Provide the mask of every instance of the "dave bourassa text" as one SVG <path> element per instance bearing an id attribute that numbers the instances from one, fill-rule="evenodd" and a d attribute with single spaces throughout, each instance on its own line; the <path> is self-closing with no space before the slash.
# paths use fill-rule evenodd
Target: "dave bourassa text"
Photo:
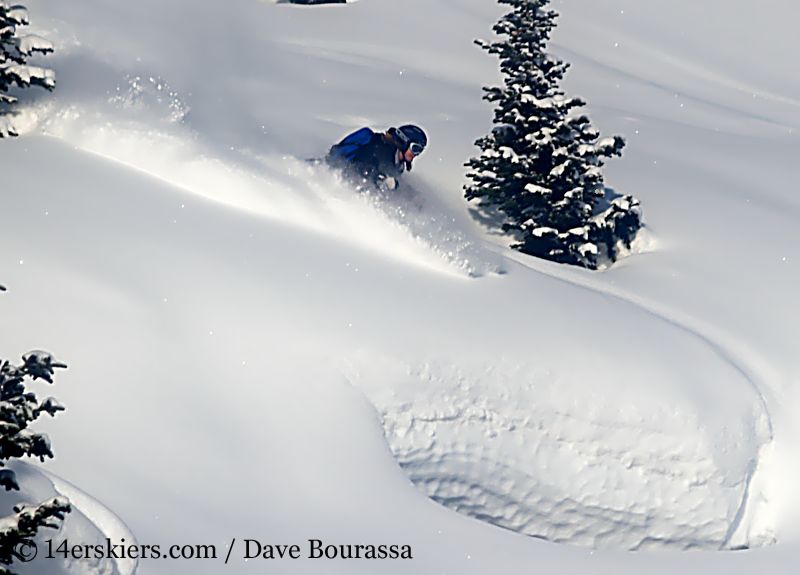
<path id="1" fill-rule="evenodd" d="M 413 559 L 410 545 L 336 544 L 326 545 L 321 540 L 309 539 L 306 545 L 302 546 L 295 544 L 269 544 L 263 545 L 256 539 L 244 539 L 245 548 L 244 559 L 299 559 L 303 557 L 310 559 Z"/>

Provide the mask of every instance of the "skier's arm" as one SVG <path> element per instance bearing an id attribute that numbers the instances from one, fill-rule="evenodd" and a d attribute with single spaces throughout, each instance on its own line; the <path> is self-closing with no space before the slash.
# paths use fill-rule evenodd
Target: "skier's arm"
<path id="1" fill-rule="evenodd" d="M 399 164 L 394 161 L 389 162 L 384 159 L 384 160 L 380 162 L 378 167 L 380 183 L 382 186 L 389 190 L 394 190 L 398 187 L 401 174 L 404 172 L 404 162 Z"/>
<path id="2" fill-rule="evenodd" d="M 396 178 L 389 176 L 381 175 L 381 185 L 389 190 L 394 190 L 398 187 L 398 182 Z"/>

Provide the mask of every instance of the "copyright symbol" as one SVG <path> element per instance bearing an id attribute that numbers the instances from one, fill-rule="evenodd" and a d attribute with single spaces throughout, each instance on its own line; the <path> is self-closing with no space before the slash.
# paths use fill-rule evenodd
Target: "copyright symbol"
<path id="1" fill-rule="evenodd" d="M 21 540 L 13 547 L 12 554 L 19 560 L 26 563 L 32 561 L 37 556 L 38 550 L 36 543 L 30 540 Z"/>

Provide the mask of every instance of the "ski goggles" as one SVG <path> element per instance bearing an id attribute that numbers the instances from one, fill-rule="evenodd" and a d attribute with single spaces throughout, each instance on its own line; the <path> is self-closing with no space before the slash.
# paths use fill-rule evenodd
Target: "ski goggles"
<path id="1" fill-rule="evenodd" d="M 399 141 L 401 143 L 403 152 L 410 151 L 414 156 L 418 156 L 425 150 L 425 146 L 416 142 L 411 142 L 407 136 L 399 130 L 395 129 L 392 129 L 392 133 L 398 142 Z"/>
<path id="2" fill-rule="evenodd" d="M 414 156 L 418 156 L 424 152 L 425 148 L 424 146 L 415 142 L 411 142 L 408 146 L 407 150 L 411 152 Z"/>

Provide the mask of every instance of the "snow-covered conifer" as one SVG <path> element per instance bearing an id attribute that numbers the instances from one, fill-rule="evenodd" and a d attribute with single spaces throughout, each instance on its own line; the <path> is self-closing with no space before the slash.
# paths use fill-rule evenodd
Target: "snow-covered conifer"
<path id="1" fill-rule="evenodd" d="M 615 261 L 619 242 L 628 247 L 641 226 L 638 202 L 628 195 L 608 202 L 601 169 L 605 158 L 621 155 L 625 142 L 621 136 L 601 138 L 588 117 L 576 111 L 586 103 L 579 98 L 566 96 L 559 85 L 570 65 L 547 53 L 547 45 L 559 14 L 547 7 L 549 0 L 497 0 L 513 7 L 493 28 L 501 39 L 495 42 L 477 41 L 484 49 L 500 58 L 500 69 L 504 76 L 504 86 L 485 88 L 484 98 L 495 105 L 493 132 L 476 142 L 482 153 L 468 162 L 470 183 L 465 189 L 465 197 L 485 207 L 498 210 L 505 216 L 504 229 L 517 237 L 514 247 L 526 253 L 551 260 L 595 269 L 605 261 Z"/>
<path id="2" fill-rule="evenodd" d="M 15 560 L 23 562 L 27 562 L 34 556 L 27 542 L 33 539 L 41 528 L 58 528 L 60 523 L 71 510 L 71 506 L 67 498 L 60 495 L 34 506 L 26 505 L 18 505 L 13 508 L 15 514 L 0 518 L 0 575 L 14 575 L 14 572 L 5 567 L 12 565 Z"/>
<path id="3" fill-rule="evenodd" d="M 44 412 L 52 416 L 64 409 L 55 399 L 49 398 L 39 401 L 36 394 L 25 387 L 29 380 L 43 380 L 51 384 L 55 369 L 67 367 L 56 361 L 48 353 L 36 351 L 24 356 L 20 365 L 13 365 L 7 361 L 0 361 L 0 467 L 4 467 L 7 461 L 14 458 L 36 457 L 43 461 L 53 456 L 49 439 L 45 434 L 31 431 L 28 426 Z M 56 497 L 37 505 L 19 505 L 14 507 L 14 514 L 0 518 L 0 575 L 12 572 L 1 565 L 10 566 L 15 558 L 20 559 L 20 543 L 35 536 L 40 528 L 57 526 L 54 520 L 63 518 L 70 510 L 69 501 L 62 497 Z M 0 472 L 0 484 L 6 491 L 20 490 L 14 471 L 2 468 Z"/>
<path id="4" fill-rule="evenodd" d="M 52 91 L 55 86 L 55 76 L 52 70 L 27 64 L 29 57 L 35 54 L 45 54 L 53 51 L 53 45 L 45 39 L 35 35 L 21 35 L 18 30 L 29 23 L 27 10 L 22 5 L 11 5 L 5 0 L 0 0 L 0 138 L 17 135 L 10 120 L 12 106 L 18 100 L 8 92 L 10 87 L 26 88 L 32 86 L 39 86 Z"/>

